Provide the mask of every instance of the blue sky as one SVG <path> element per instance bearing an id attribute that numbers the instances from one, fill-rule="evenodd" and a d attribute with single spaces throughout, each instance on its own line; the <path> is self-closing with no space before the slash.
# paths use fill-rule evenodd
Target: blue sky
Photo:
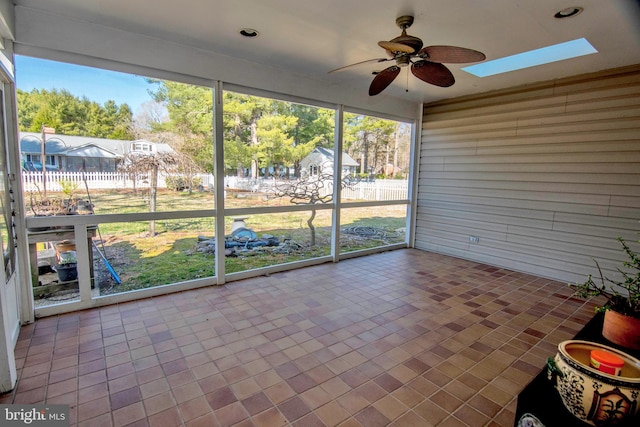
<path id="1" fill-rule="evenodd" d="M 145 81 L 144 77 L 93 68 L 46 60 L 22 56 L 16 56 L 16 87 L 27 92 L 36 89 L 65 89 L 74 95 L 81 98 L 85 96 L 90 100 L 102 104 L 111 99 L 118 104 L 127 103 L 135 113 L 144 102 L 152 100 L 146 89 L 153 88 Z"/>
<path id="2" fill-rule="evenodd" d="M 555 62 L 591 54 L 598 52 L 585 38 L 578 39 L 521 53 L 461 68 L 463 70 L 479 77 L 485 77 L 503 73 Z"/>

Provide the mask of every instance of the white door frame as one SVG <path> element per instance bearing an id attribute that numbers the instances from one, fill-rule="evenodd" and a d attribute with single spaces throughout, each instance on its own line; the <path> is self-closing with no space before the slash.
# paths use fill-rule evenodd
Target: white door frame
<path id="1" fill-rule="evenodd" d="M 1 105 L 0 126 L 0 141 L 6 157 L 4 170 L 0 170 L 12 191 L 12 203 L 4 207 L 12 212 L 14 223 L 9 233 L 9 242 L 3 242 L 3 246 L 16 244 L 12 236 L 15 232 L 16 241 L 21 241 L 18 230 L 24 230 L 17 207 L 22 204 L 21 187 L 21 181 L 19 177 L 19 156 L 16 156 L 17 140 L 17 125 L 12 46 L 9 41 L 5 46 L 4 51 L 0 53 L 0 101 Z M 0 392 L 6 392 L 14 389 L 17 379 L 17 373 L 15 359 L 15 348 L 18 338 L 24 310 L 21 306 L 24 299 L 25 286 L 20 286 L 24 281 L 20 280 L 22 268 L 20 247 L 15 247 L 14 260 L 15 264 L 10 275 L 7 279 L 3 261 L 0 268 Z"/>

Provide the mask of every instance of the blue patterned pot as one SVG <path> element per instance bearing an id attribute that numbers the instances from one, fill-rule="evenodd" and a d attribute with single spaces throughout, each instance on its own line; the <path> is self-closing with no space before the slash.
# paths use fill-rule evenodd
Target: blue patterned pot
<path id="1" fill-rule="evenodd" d="M 564 405 L 569 412 L 584 422 L 596 426 L 606 426 L 618 424 L 638 414 L 640 409 L 640 360 L 611 347 L 592 342 L 576 340 L 569 340 L 559 343 L 558 352 L 553 360 L 549 359 L 549 376 L 556 381 L 556 386 Z M 602 372 L 590 366 L 590 352 L 596 349 L 608 351 L 622 358 L 626 362 L 619 377 Z"/>

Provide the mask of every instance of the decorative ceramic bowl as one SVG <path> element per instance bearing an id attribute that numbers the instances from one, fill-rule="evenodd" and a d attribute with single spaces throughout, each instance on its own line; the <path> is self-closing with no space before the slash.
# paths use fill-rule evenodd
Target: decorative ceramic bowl
<path id="1" fill-rule="evenodd" d="M 557 378 L 556 386 L 564 405 L 569 412 L 584 422 L 595 426 L 614 425 L 627 420 L 640 412 L 640 360 L 614 348 L 593 342 L 576 340 L 569 340 L 560 343 L 555 358 L 548 361 L 550 379 Z M 605 373 L 590 366 L 591 350 L 604 350 L 612 353 L 623 359 L 625 363 L 619 376 Z"/>

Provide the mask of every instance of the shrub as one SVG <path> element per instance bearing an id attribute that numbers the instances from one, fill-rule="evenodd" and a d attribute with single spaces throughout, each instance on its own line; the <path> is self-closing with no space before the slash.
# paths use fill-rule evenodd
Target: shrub
<path id="1" fill-rule="evenodd" d="M 197 188 L 201 185 L 202 179 L 198 177 L 178 176 L 168 176 L 165 181 L 166 181 L 167 188 L 176 191 L 180 191 Z"/>

